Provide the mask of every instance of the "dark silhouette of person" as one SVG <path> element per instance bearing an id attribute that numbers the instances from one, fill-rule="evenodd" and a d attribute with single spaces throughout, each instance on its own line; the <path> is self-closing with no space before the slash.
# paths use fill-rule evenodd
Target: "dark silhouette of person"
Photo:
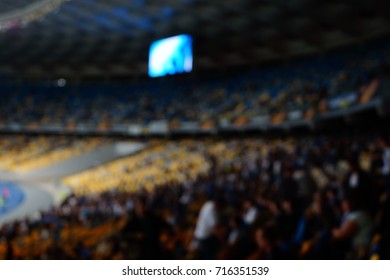
<path id="1" fill-rule="evenodd" d="M 124 229 L 125 233 L 131 240 L 128 240 L 134 242 L 137 246 L 138 254 L 137 258 L 142 259 L 161 259 L 161 252 L 159 243 L 159 239 L 160 233 L 162 226 L 162 220 L 153 213 L 147 209 L 147 202 L 145 197 L 138 197 L 135 203 L 135 207 L 133 211 L 129 220 Z"/>

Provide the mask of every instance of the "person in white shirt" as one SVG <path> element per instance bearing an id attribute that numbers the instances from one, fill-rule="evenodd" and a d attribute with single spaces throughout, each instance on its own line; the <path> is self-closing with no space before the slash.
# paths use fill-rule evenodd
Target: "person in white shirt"
<path id="1" fill-rule="evenodd" d="M 215 230 L 218 224 L 218 210 L 220 206 L 220 202 L 218 200 L 214 199 L 205 202 L 200 211 L 194 233 L 194 239 L 191 245 L 191 249 L 197 252 L 199 259 L 211 259 L 215 257 L 216 251 L 216 242 L 214 242 L 214 237 Z"/>
<path id="2" fill-rule="evenodd" d="M 382 173 L 384 177 L 384 181 L 385 187 L 388 192 L 390 192 L 390 142 L 388 138 L 386 137 L 381 137 L 379 140 L 379 144 L 383 150 L 382 155 L 383 166 L 382 167 Z"/>
<path id="3" fill-rule="evenodd" d="M 353 257 L 354 258 L 363 257 L 360 254 L 368 249 L 370 243 L 373 226 L 372 220 L 368 213 L 359 207 L 355 205 L 356 203 L 353 198 L 347 197 L 342 201 L 342 206 L 344 213 L 343 217 L 342 222 L 339 228 L 333 230 L 332 233 L 333 239 L 337 241 L 350 241 L 351 253 L 352 254 L 349 258 Z"/>
<path id="4" fill-rule="evenodd" d="M 381 137 L 383 138 L 380 138 L 379 143 L 383 151 L 382 157 L 383 161 L 382 171 L 383 175 L 389 175 L 390 173 L 390 145 L 388 141 L 385 137 Z"/>
<path id="5" fill-rule="evenodd" d="M 199 214 L 194 234 L 195 239 L 198 240 L 204 240 L 208 238 L 212 235 L 214 229 L 217 224 L 217 214 L 216 205 L 214 201 L 208 200 L 210 201 L 205 202 L 200 211 Z"/>
<path id="6" fill-rule="evenodd" d="M 244 210 L 243 216 L 242 218 L 245 224 L 248 226 L 252 225 L 255 221 L 258 215 L 257 210 L 252 200 L 250 199 L 246 199 L 243 206 Z"/>

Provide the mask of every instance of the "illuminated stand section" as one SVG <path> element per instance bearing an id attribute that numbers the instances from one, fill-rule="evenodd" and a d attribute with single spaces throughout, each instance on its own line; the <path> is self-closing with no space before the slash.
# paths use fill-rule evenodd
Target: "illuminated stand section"
<path id="1" fill-rule="evenodd" d="M 192 71 L 193 64 L 192 43 L 192 37 L 188 35 L 179 35 L 155 41 L 151 46 L 149 52 L 149 68 L 148 73 L 150 77 L 158 77 L 183 73 L 188 73 Z"/>

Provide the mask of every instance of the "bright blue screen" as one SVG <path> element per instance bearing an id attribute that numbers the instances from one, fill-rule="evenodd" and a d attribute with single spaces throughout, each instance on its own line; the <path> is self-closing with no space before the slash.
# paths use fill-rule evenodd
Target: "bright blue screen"
<path id="1" fill-rule="evenodd" d="M 179 35 L 155 41 L 151 46 L 149 52 L 149 62 L 148 73 L 150 77 L 159 77 L 167 75 L 173 75 L 179 73 L 187 73 L 192 71 L 193 62 L 192 47 L 192 37 L 188 35 Z"/>

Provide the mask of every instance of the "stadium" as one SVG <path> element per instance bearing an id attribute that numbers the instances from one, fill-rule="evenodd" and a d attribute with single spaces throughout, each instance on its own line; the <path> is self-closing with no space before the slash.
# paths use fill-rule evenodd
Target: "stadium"
<path id="1" fill-rule="evenodd" d="M 109 0 L 2 0 L 0 7 L 0 259 L 29 260 L 154 260 L 211 260 L 278 260 L 390 259 L 390 6 L 388 1 L 228 0 Z"/>

